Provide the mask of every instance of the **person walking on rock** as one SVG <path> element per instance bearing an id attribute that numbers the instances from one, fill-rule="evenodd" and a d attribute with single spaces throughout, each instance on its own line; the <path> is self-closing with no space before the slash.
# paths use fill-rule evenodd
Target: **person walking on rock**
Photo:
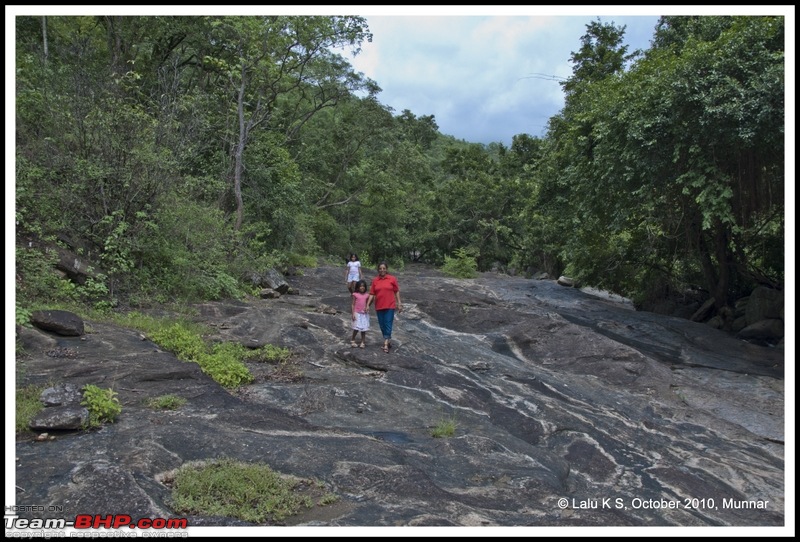
<path id="1" fill-rule="evenodd" d="M 367 303 L 369 297 L 367 283 L 363 280 L 359 280 L 356 284 L 352 297 L 351 311 L 352 313 L 352 330 L 351 347 L 356 347 L 365 348 L 365 342 L 366 332 L 369 331 L 370 324 L 370 320 Z M 360 345 L 355 342 L 359 331 L 361 335 Z"/>
<path id="2" fill-rule="evenodd" d="M 384 261 L 379 264 L 377 269 L 378 275 L 372 282 L 369 291 L 369 297 L 367 301 L 367 308 L 374 302 L 378 321 L 384 341 L 383 346 L 383 352 L 389 353 L 391 346 L 392 333 L 395 311 L 398 313 L 402 312 L 402 305 L 400 297 L 400 290 L 397 279 L 392 275 L 388 274 L 388 264 Z"/>
<path id="3" fill-rule="evenodd" d="M 361 268 L 361 264 L 356 253 L 350 253 L 346 268 L 346 282 L 348 289 L 351 294 L 356 291 L 356 282 L 363 279 L 363 274 Z"/>

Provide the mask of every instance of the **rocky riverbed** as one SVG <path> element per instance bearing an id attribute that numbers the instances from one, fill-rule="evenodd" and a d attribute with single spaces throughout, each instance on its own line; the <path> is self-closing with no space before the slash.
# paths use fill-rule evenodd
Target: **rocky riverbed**
<path id="1" fill-rule="evenodd" d="M 350 348 L 350 304 L 341 269 L 321 267 L 286 279 L 297 294 L 270 299 L 205 303 L 193 307 L 195 318 L 212 328 L 211 340 L 237 341 L 251 347 L 272 344 L 292 350 L 292 370 L 253 365 L 254 382 L 237 390 L 224 390 L 193 365 L 177 359 L 135 331 L 90 321 L 82 337 L 63 337 L 29 330 L 23 333 L 22 383 L 94 384 L 116 390 L 124 408 L 117 422 L 94 431 L 63 432 L 46 441 L 20 440 L 16 443 L 16 504 L 54 507 L 68 517 L 78 514 L 128 514 L 135 517 L 173 517 L 165 474 L 187 462 L 225 457 L 267 464 L 278 472 L 322 481 L 340 500 L 291 519 L 291 525 L 323 527 L 405 526 L 470 527 L 784 527 L 785 521 L 784 349 L 752 345 L 701 323 L 634 310 L 623 300 L 539 280 L 488 273 L 469 280 L 447 278 L 431 267 L 409 265 L 397 274 L 406 310 L 397 317 L 391 354 L 383 353 L 374 311 L 366 349 Z M 167 393 L 180 395 L 189 401 L 178 411 L 153 411 L 145 400 Z M 190 518 L 190 525 L 239 527 L 235 518 Z M 455 435 L 436 439 L 431 430 L 442 422 L 455 423 Z M 47 517 L 49 512 L 22 512 L 20 517 Z M 53 357 L 55 348 L 75 355 Z"/>

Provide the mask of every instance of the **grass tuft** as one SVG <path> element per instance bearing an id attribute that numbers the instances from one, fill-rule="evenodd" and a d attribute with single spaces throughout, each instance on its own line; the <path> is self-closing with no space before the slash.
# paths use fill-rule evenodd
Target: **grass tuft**
<path id="1" fill-rule="evenodd" d="M 448 438 L 455 435 L 457 424 L 454 417 L 440 420 L 431 430 L 431 436 L 435 438 Z"/>
<path id="2" fill-rule="evenodd" d="M 171 394 L 169 394 L 149 399 L 147 402 L 147 406 L 155 410 L 176 410 L 187 403 L 187 399 Z"/>
<path id="3" fill-rule="evenodd" d="M 256 524 L 278 524 L 287 518 L 315 505 L 314 501 L 307 493 L 311 490 L 318 490 L 317 486 L 304 480 L 282 476 L 263 464 L 252 464 L 224 458 L 210 463 L 184 465 L 175 474 L 172 493 L 173 507 L 176 513 L 185 514 L 232 517 Z M 317 504 L 330 504 L 338 498 L 326 493 Z"/>
<path id="4" fill-rule="evenodd" d="M 29 424 L 32 418 L 42 410 L 44 406 L 40 399 L 41 395 L 45 388 L 41 386 L 30 385 L 16 390 L 16 419 L 15 428 L 17 433 L 30 431 Z"/>

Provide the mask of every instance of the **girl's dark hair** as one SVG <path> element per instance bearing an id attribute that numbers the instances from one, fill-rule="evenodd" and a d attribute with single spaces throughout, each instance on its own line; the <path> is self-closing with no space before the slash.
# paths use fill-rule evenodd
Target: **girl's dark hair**
<path id="1" fill-rule="evenodd" d="M 350 253 L 348 257 L 348 262 L 354 255 L 356 259 L 357 260 L 359 259 L 357 254 L 355 253 Z"/>
<path id="2" fill-rule="evenodd" d="M 367 291 L 369 290 L 369 286 L 366 281 L 367 280 L 358 280 L 355 285 L 354 292 L 355 292 L 359 291 L 361 286 L 363 285 Z"/>

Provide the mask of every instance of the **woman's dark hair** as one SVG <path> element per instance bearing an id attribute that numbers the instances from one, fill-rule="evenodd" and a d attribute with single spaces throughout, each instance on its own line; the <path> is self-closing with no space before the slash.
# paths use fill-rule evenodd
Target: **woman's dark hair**
<path id="1" fill-rule="evenodd" d="M 380 266 L 385 266 L 387 270 L 387 272 L 389 267 L 387 262 L 385 261 L 380 261 L 377 267 L 378 268 L 382 267 Z"/>

